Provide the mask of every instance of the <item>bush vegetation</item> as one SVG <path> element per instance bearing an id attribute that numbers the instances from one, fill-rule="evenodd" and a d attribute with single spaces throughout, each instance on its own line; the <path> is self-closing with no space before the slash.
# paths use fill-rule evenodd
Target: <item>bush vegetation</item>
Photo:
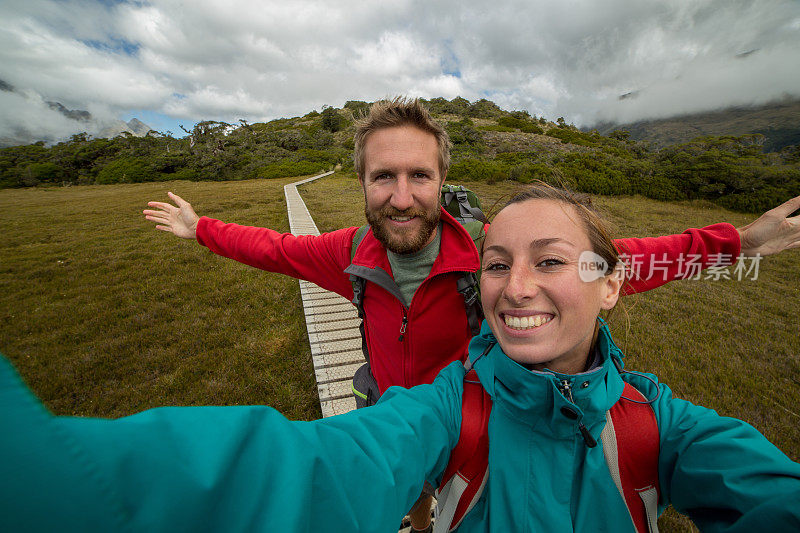
<path id="1" fill-rule="evenodd" d="M 451 176 L 452 180 L 494 183 L 505 180 L 526 183 L 536 179 L 564 183 L 585 192 L 608 195 L 638 194 L 658 200 L 707 200 L 730 209 L 749 212 L 763 211 L 800 192 L 800 149 L 793 145 L 776 152 L 765 152 L 763 135 L 701 137 L 683 144 L 656 149 L 631 139 L 627 131 L 613 131 L 607 136 L 579 130 L 560 117 L 553 123 L 524 111 L 505 111 L 485 98 L 472 103 L 459 97 L 450 100 L 435 98 L 424 102 L 447 130 L 453 143 Z M 352 168 L 354 120 L 368 112 L 369 102 L 348 100 L 341 109 L 325 106 L 302 117 L 276 119 L 266 123 L 233 125 L 209 120 L 196 124 L 184 139 L 152 132 L 143 138 L 125 135 L 112 139 L 92 139 L 86 134 L 74 135 L 70 140 L 48 147 L 42 143 L 0 149 L 0 188 L 8 188 L 70 184 L 105 184 L 171 180 L 236 180 L 254 178 L 276 178 L 311 174 L 341 165 L 345 170 Z"/>

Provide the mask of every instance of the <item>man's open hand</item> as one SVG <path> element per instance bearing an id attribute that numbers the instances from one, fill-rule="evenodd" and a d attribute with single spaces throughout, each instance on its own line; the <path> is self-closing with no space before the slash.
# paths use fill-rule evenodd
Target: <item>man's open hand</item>
<path id="1" fill-rule="evenodd" d="M 787 249 L 800 247 L 800 215 L 789 218 L 790 214 L 800 208 L 800 195 L 768 211 L 751 223 L 741 228 L 737 228 L 741 239 L 741 255 L 751 257 L 758 255 L 764 256 L 775 254 Z"/>
<path id="2" fill-rule="evenodd" d="M 143 211 L 146 219 L 157 223 L 156 229 L 170 232 L 181 238 L 190 239 L 196 239 L 196 227 L 200 217 L 196 214 L 191 205 L 180 197 L 168 191 L 168 196 L 177 205 L 161 202 L 148 202 L 148 206 L 155 209 L 148 209 Z"/>

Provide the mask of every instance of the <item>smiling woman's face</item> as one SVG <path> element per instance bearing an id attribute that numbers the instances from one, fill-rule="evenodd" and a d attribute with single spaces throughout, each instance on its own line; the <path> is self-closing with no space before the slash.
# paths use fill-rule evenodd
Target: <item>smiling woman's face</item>
<path id="1" fill-rule="evenodd" d="M 585 368 L 599 310 L 612 308 L 617 300 L 621 283 L 615 274 L 586 282 L 579 276 L 579 258 L 582 252 L 593 250 L 588 233 L 574 207 L 555 200 L 532 199 L 510 205 L 498 213 L 487 232 L 483 256 L 483 271 L 481 277 L 481 296 L 486 319 L 504 352 L 515 361 L 540 369 L 546 368 L 568 374 L 580 372 Z"/>

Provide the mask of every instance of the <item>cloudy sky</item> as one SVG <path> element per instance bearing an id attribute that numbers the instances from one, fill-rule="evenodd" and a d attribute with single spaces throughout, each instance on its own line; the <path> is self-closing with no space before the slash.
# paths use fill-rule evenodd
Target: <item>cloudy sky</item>
<path id="1" fill-rule="evenodd" d="M 179 126 L 210 119 L 236 123 L 241 118 L 256 121 L 301 115 L 325 105 L 340 107 L 348 100 L 371 100 L 399 94 L 444 98 L 490 99 L 507 109 L 523 109 L 552 120 L 561 115 L 579 126 L 604 121 L 628 121 L 773 100 L 789 95 L 800 96 L 800 3 L 796 0 L 494 0 L 425 1 L 211 0 L 92 1 L 86 0 L 1 0 L 0 11 L 0 137 L 26 133 L 42 138 L 64 137 L 88 127 L 53 110 L 46 102 L 58 102 L 70 109 L 87 109 L 99 120 L 137 117 L 156 129 L 181 134 Z"/>

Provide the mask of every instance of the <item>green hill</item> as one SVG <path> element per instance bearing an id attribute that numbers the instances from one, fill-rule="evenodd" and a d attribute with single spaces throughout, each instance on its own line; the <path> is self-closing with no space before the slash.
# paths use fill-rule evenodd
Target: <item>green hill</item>
<path id="1" fill-rule="evenodd" d="M 764 136 L 763 148 L 765 152 L 777 152 L 787 147 L 800 144 L 800 99 L 789 99 L 761 106 L 747 107 L 737 107 L 658 120 L 642 121 L 629 124 L 601 124 L 595 128 L 602 134 L 608 134 L 615 130 L 629 131 L 631 139 L 648 142 L 660 147 L 688 142 L 697 137 L 704 136 L 713 136 L 759 134 Z"/>
<path id="2" fill-rule="evenodd" d="M 470 102 L 462 98 L 435 98 L 425 102 L 437 120 L 445 126 L 453 142 L 450 180 L 494 183 L 508 180 L 524 183 L 539 179 L 594 194 L 613 195 L 637 194 L 660 200 L 705 199 L 734 210 L 760 212 L 800 193 L 800 151 L 796 145 L 783 148 L 780 152 L 765 152 L 765 137 L 760 134 L 706 136 L 663 148 L 633 139 L 629 132 L 616 130 L 604 134 L 581 131 L 559 118 L 554 122 L 522 111 L 506 111 L 486 99 Z M 349 101 L 341 108 L 326 107 L 299 117 L 277 119 L 266 123 L 234 125 L 211 121 L 197 123 L 187 137 L 180 139 L 151 132 L 142 138 L 124 134 L 113 139 L 92 139 L 86 134 L 75 135 L 68 141 L 49 147 L 41 143 L 0 149 L 0 187 L 10 188 L 49 185 L 130 183 L 168 180 L 217 181 L 298 176 L 336 168 L 352 173 L 354 121 L 368 110 L 369 102 Z"/>

